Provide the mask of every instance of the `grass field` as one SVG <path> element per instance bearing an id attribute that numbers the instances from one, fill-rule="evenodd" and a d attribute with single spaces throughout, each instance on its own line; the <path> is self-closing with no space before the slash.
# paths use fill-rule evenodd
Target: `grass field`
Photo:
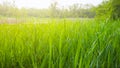
<path id="1" fill-rule="evenodd" d="M 73 21 L 65 19 L 67 20 L 49 20 L 49 23 L 45 24 L 45 23 L 32 23 L 23 24 L 25 23 L 17 24 L 0 24 L 0 68 L 120 68 L 120 20 L 115 21 L 103 20 L 71 20 Z"/>

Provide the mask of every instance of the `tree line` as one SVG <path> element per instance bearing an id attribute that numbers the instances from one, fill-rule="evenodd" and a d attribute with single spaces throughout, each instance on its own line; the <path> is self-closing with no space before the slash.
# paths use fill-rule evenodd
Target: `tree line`
<path id="1" fill-rule="evenodd" d="M 22 8 L 20 9 L 16 7 L 12 2 L 12 4 L 8 2 L 4 2 L 3 4 L 0 4 L 0 16 L 14 17 L 18 16 L 17 17 L 27 16 L 36 17 L 47 18 L 51 17 L 56 18 L 65 18 L 63 17 L 72 18 L 77 18 L 77 17 L 81 18 L 85 18 L 85 17 L 89 18 L 93 18 L 95 15 L 95 11 L 92 10 L 94 6 L 90 4 L 82 5 L 84 4 L 74 4 L 70 6 L 67 8 L 64 7 L 60 8 L 58 7 L 57 2 L 52 3 L 49 7 L 49 8 L 42 9 L 30 8 Z"/>
<path id="2" fill-rule="evenodd" d="M 22 16 L 27 17 L 25 16 L 32 17 L 48 18 L 52 17 L 53 18 L 100 18 L 119 19 L 120 17 L 120 1 L 118 0 L 104 0 L 101 4 L 97 6 L 93 6 L 92 4 L 84 4 L 86 5 L 80 4 L 74 4 L 70 6 L 67 8 L 64 7 L 60 8 L 58 6 L 57 2 L 52 3 L 49 7 L 49 8 L 42 9 L 28 8 L 22 8 L 20 9 L 15 6 L 14 3 L 4 2 L 1 4 L 0 5 L 0 16 L 13 17 L 24 17 Z"/>

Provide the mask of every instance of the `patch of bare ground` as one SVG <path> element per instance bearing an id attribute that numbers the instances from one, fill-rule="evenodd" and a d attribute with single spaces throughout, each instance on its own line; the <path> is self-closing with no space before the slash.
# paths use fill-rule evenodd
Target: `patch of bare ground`
<path id="1" fill-rule="evenodd" d="M 3 18 L 5 19 L 0 19 L 0 24 L 11 24 L 24 23 L 25 21 L 25 19 L 21 19 L 13 18 Z"/>

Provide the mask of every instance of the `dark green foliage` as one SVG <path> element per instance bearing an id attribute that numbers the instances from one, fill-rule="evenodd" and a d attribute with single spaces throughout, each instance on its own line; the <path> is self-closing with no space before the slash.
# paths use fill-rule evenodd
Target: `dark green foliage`
<path id="1" fill-rule="evenodd" d="M 111 0 L 112 10 L 111 18 L 116 19 L 120 19 L 120 1 L 118 0 Z"/>
<path id="2" fill-rule="evenodd" d="M 116 19 L 120 19 L 120 1 L 118 0 L 109 0 L 107 1 L 103 1 L 103 3 L 99 5 L 96 9 L 96 16 L 99 18 L 103 18 L 103 19 L 107 18 L 115 20 Z"/>

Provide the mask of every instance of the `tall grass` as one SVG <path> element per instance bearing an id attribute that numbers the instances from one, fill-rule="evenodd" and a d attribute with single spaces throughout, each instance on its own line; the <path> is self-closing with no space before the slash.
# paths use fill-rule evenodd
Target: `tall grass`
<path id="1" fill-rule="evenodd" d="M 75 21 L 67 20 L 52 20 L 47 23 L 48 24 L 40 23 L 32 24 L 34 23 L 23 24 L 25 23 L 19 24 L 0 24 L 0 68 L 119 68 L 120 66 L 120 21 L 108 21 L 84 20 L 73 20 Z"/>

